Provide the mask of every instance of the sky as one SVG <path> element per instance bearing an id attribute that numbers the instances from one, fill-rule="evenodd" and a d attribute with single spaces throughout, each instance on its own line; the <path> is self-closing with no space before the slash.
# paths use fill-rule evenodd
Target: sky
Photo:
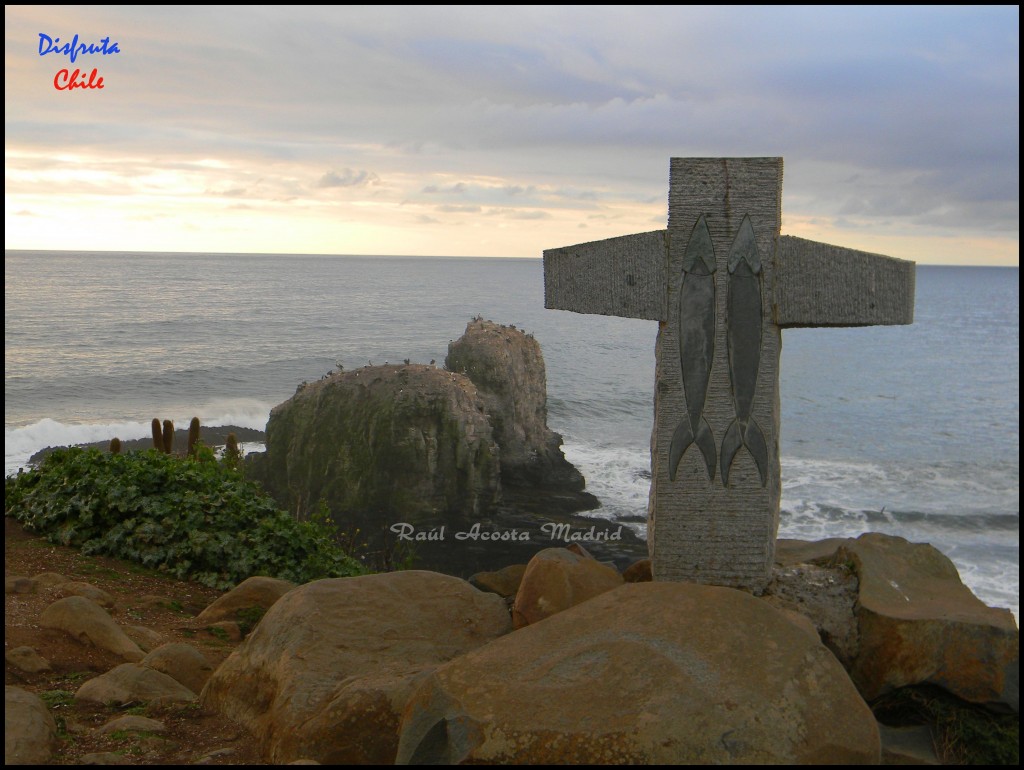
<path id="1" fill-rule="evenodd" d="M 1019 265 L 1019 7 L 472 7 L 136 6 L 5 6 L 5 248 L 42 249 L 540 257 L 544 249 L 666 227 L 669 158 L 783 156 L 783 233 L 931 264 Z M 71 58 L 61 51 L 76 36 L 95 51 Z M 102 80 L 103 88 L 59 88 L 79 68 L 75 83 Z"/>

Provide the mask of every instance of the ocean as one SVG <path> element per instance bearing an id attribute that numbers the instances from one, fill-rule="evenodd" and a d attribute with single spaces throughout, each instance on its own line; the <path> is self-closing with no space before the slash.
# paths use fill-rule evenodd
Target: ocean
<path id="1" fill-rule="evenodd" d="M 625 521 L 643 535 L 649 480 L 656 323 L 544 310 L 541 260 L 287 255 L 6 251 L 5 256 L 5 473 L 14 474 L 33 452 L 49 445 L 148 436 L 153 416 L 185 426 L 194 414 L 205 424 L 264 428 L 271 407 L 289 398 L 301 382 L 317 380 L 339 364 L 348 369 L 388 362 L 442 363 L 449 345 L 475 314 L 531 332 L 541 344 L 547 368 L 550 426 L 564 436 L 566 457 L 580 468 L 602 505 L 592 516 Z M 782 537 L 817 539 L 880 531 L 935 545 L 955 562 L 966 584 L 988 604 L 1019 610 L 1019 269 L 918 266 L 915 322 L 911 326 L 784 330 L 781 369 Z"/>

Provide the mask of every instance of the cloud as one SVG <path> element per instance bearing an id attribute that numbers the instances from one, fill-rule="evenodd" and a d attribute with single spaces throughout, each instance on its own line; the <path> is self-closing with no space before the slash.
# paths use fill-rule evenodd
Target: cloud
<path id="1" fill-rule="evenodd" d="M 241 196 L 337 216 L 337 207 L 379 227 L 400 204 L 478 207 L 453 214 L 491 211 L 541 212 L 573 229 L 587 212 L 619 216 L 624 226 L 665 216 L 669 156 L 783 155 L 786 160 L 784 214 L 804 222 L 845 218 L 858 226 L 1003 233 L 1012 251 L 1019 228 L 1019 7 L 601 7 L 251 7 L 244 15 L 225 7 L 65 8 L 56 19 L 52 8 L 24 6 L 5 10 L 5 117 L 9 211 L 44 210 L 37 199 L 58 197 L 73 209 L 75 196 L 130 198 L 153 208 L 195 206 L 207 196 Z M 107 83 L 102 94 L 64 94 L 52 89 L 53 63 L 32 53 L 40 31 L 65 35 L 58 27 L 117 40 L 123 53 L 93 60 Z"/>
<path id="2" fill-rule="evenodd" d="M 345 187 L 362 187 L 377 184 L 381 181 L 377 174 L 363 170 L 355 171 L 349 168 L 344 168 L 340 173 L 332 171 L 327 172 L 315 183 L 315 187 L 322 188 Z"/>
<path id="3" fill-rule="evenodd" d="M 474 205 L 464 205 L 445 204 L 437 206 L 437 210 L 446 213 L 480 213 L 482 210 L 480 206 Z"/>

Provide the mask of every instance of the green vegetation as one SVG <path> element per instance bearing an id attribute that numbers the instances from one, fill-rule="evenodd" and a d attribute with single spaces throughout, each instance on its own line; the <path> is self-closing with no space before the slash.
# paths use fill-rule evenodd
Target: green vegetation
<path id="1" fill-rule="evenodd" d="M 881 723 L 893 726 L 928 725 L 934 737 L 936 750 L 941 761 L 948 764 L 1019 765 L 1019 716 L 1015 714 L 996 714 L 981 706 L 965 702 L 937 687 L 918 686 L 898 689 L 878 699 L 871 708 Z"/>
<path id="2" fill-rule="evenodd" d="M 67 690 L 51 690 L 39 693 L 39 696 L 48 709 L 52 710 L 56 708 L 69 706 L 74 703 L 74 693 Z"/>
<path id="3" fill-rule="evenodd" d="M 210 448 L 199 446 L 194 457 L 180 457 L 156 451 L 107 453 L 94 449 L 68 448 L 52 451 L 38 468 L 27 470 L 5 481 L 5 513 L 52 542 L 80 548 L 84 554 L 101 554 L 120 558 L 216 588 L 228 588 L 253 575 L 269 575 L 301 584 L 318 578 L 360 575 L 367 570 L 336 543 L 334 527 L 320 514 L 301 522 L 277 509 L 272 499 L 238 470 L 216 461 Z"/>
<path id="4" fill-rule="evenodd" d="M 238 622 L 243 636 L 248 634 L 259 622 L 267 610 L 259 606 L 253 606 L 240 609 L 237 612 Z"/>

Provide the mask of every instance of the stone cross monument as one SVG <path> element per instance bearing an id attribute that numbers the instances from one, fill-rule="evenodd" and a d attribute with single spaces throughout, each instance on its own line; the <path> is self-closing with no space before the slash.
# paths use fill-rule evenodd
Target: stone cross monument
<path id="1" fill-rule="evenodd" d="M 770 578 L 778 526 L 780 494 L 779 431 L 779 363 L 782 329 L 792 327 L 855 326 L 913 323 L 915 263 L 780 235 L 782 158 L 671 159 L 668 229 L 544 251 L 545 308 L 657 320 L 655 418 L 652 436 L 652 479 L 648 515 L 648 540 L 655 580 L 693 581 L 762 591 Z"/>

